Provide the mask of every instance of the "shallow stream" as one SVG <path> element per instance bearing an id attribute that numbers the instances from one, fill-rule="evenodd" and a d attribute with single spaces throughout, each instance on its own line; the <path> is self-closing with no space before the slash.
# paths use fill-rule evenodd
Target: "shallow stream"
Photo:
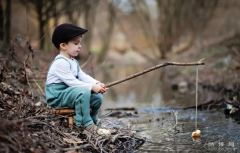
<path id="1" fill-rule="evenodd" d="M 138 117 L 132 117 L 122 118 L 108 117 L 111 121 L 119 125 L 128 127 L 135 131 L 138 136 L 146 138 L 146 143 L 140 148 L 139 148 L 138 152 L 205 152 L 240 152 L 240 128 L 239 124 L 240 122 L 227 117 L 224 113 L 218 112 L 202 111 L 198 111 L 198 119 L 197 128 L 201 130 L 201 134 L 199 138 L 193 139 L 191 136 L 192 132 L 195 131 L 195 109 L 190 109 L 186 110 L 180 109 L 163 108 L 159 109 L 155 108 L 143 108 L 138 111 Z M 177 116 L 177 125 L 176 122 L 176 117 L 174 117 L 174 111 Z"/>
<path id="2" fill-rule="evenodd" d="M 121 84 L 109 90 L 104 97 L 104 102 L 102 108 L 101 115 L 107 114 L 106 108 L 136 108 L 137 114 L 132 113 L 132 116 L 125 115 L 116 117 L 106 117 L 116 124 L 130 128 L 134 131 L 136 131 L 136 135 L 146 138 L 146 143 L 136 151 L 141 152 L 214 152 L 240 152 L 240 121 L 225 115 L 223 111 L 218 111 L 216 105 L 211 105 L 211 111 L 202 111 L 198 110 L 198 116 L 197 129 L 201 130 L 201 134 L 199 138 L 193 139 L 191 135 L 196 130 L 195 119 L 195 109 L 180 109 L 183 108 L 194 107 L 196 104 L 195 100 L 196 96 L 195 92 L 196 88 L 195 83 L 189 83 L 188 79 L 181 76 L 176 77 L 178 72 L 174 68 L 171 67 L 160 70 L 162 71 L 154 71 L 145 75 Z M 217 92 L 210 89 L 199 86 L 198 89 L 198 104 L 200 104 L 211 101 L 219 101 L 222 97 L 222 92 Z M 136 72 L 145 69 L 141 67 L 134 69 Z M 120 69 L 115 69 L 116 72 L 127 72 Z M 129 73 L 133 73 L 133 69 L 134 68 L 129 68 Z M 191 75 L 195 75 L 195 68 L 192 68 L 193 72 Z M 174 76 L 178 79 L 173 80 Z M 198 76 L 201 76 L 200 71 Z M 118 74 L 117 77 L 121 78 Z M 121 69 L 128 70 L 126 68 Z M 112 96 L 113 98 L 108 98 Z"/>

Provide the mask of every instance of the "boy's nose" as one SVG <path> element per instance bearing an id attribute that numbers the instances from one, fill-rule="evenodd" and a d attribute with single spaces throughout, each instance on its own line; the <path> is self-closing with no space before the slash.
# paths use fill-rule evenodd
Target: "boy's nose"
<path id="1" fill-rule="evenodd" d="M 81 48 L 81 44 L 79 44 L 78 48 Z"/>

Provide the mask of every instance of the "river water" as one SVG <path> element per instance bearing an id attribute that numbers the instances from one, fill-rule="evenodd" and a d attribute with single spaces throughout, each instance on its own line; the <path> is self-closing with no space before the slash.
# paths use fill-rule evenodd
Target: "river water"
<path id="1" fill-rule="evenodd" d="M 100 114 L 101 115 L 107 114 L 106 108 L 111 108 L 128 107 L 136 108 L 137 112 L 130 112 L 134 115 L 124 115 L 116 117 L 107 117 L 109 120 L 118 125 L 127 127 L 136 132 L 136 135 L 146 139 L 146 143 L 135 152 L 207 152 L 240 152 L 240 121 L 225 115 L 223 111 L 217 111 L 217 109 L 198 111 L 197 118 L 197 126 L 195 120 L 195 109 L 181 109 L 190 106 L 195 106 L 195 85 L 188 84 L 187 78 L 182 78 L 179 76 L 176 82 L 172 81 L 169 77 L 158 75 L 161 74 L 173 73 L 172 69 L 165 69 L 167 73 L 155 71 L 122 84 L 110 89 L 104 97 L 104 102 Z M 210 91 L 199 86 L 199 103 L 206 102 L 212 100 L 217 100 L 221 98 L 221 94 Z M 192 132 L 197 129 L 201 130 L 201 135 L 196 139 L 191 138 Z M 184 88 L 175 89 L 175 86 L 181 87 L 181 83 Z M 111 98 L 109 97 L 117 97 L 118 98 Z"/>
<path id="2" fill-rule="evenodd" d="M 118 118 L 114 117 L 108 117 L 108 119 L 117 124 L 123 126 L 130 128 L 135 131 L 137 136 L 146 138 L 146 143 L 136 151 L 139 152 L 205 152 L 240 152 L 240 145 L 239 141 L 240 137 L 240 127 L 239 125 L 240 121 L 233 120 L 232 118 L 228 117 L 223 113 L 219 112 L 202 111 L 198 111 L 198 116 L 197 129 L 201 130 L 201 136 L 195 139 L 191 137 L 192 132 L 195 131 L 195 109 L 191 109 L 185 110 L 181 109 L 161 108 L 143 108 L 138 110 L 138 114 L 131 117 Z"/>

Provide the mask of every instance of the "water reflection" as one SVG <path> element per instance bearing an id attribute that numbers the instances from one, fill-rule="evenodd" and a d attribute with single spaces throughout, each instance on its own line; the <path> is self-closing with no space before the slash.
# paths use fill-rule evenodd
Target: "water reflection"
<path id="1" fill-rule="evenodd" d="M 195 82 L 192 83 L 186 78 L 183 75 L 179 74 L 176 67 L 166 67 L 161 69 L 153 71 L 123 83 L 114 86 L 110 88 L 108 92 L 104 96 L 104 101 L 116 102 L 116 104 L 121 106 L 121 102 L 125 105 L 124 101 L 129 103 L 136 102 L 141 105 L 150 105 L 154 104 L 154 106 L 159 107 L 187 107 L 195 105 Z M 118 67 L 106 69 L 97 75 L 97 79 L 103 80 L 106 84 L 126 77 L 150 67 L 151 66 L 134 66 L 130 67 Z M 216 98 L 220 95 L 218 93 L 214 93 L 205 89 L 200 86 L 198 96 L 199 94 L 199 103 L 203 103 Z"/>

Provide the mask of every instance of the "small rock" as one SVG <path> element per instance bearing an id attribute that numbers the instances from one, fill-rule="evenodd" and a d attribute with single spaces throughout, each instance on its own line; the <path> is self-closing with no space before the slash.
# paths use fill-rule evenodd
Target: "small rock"
<path id="1" fill-rule="evenodd" d="M 8 115 L 6 116 L 11 117 L 15 114 L 13 111 L 9 111 Z"/>
<path id="2" fill-rule="evenodd" d="M 12 105 L 13 104 L 11 100 L 10 102 L 8 99 L 7 103 L 8 105 Z"/>
<path id="3" fill-rule="evenodd" d="M 100 134 L 107 135 L 111 135 L 111 132 L 109 130 L 103 129 L 98 129 L 98 133 Z"/>
<path id="4" fill-rule="evenodd" d="M 34 134 L 36 133 L 32 134 L 32 136 L 34 136 L 38 137 L 38 134 Z"/>
<path id="5" fill-rule="evenodd" d="M 15 91 L 14 93 L 17 95 L 20 95 L 20 92 Z"/>
<path id="6" fill-rule="evenodd" d="M 178 85 L 178 89 L 181 94 L 182 92 L 182 94 L 187 92 L 188 90 L 188 83 L 185 81 L 181 81 Z"/>
<path id="7" fill-rule="evenodd" d="M 231 110 L 233 107 L 231 104 L 227 104 L 227 109 Z"/>
<path id="8" fill-rule="evenodd" d="M 28 77 L 32 77 L 33 76 L 33 72 L 28 68 L 26 68 L 26 72 Z"/>
<path id="9" fill-rule="evenodd" d="M 36 104 L 34 105 L 38 107 L 42 105 L 42 101 L 41 103 L 40 101 L 36 103 Z"/>
<path id="10" fill-rule="evenodd" d="M 53 120 L 52 122 L 51 120 L 50 125 L 55 126 L 55 122 Z"/>

